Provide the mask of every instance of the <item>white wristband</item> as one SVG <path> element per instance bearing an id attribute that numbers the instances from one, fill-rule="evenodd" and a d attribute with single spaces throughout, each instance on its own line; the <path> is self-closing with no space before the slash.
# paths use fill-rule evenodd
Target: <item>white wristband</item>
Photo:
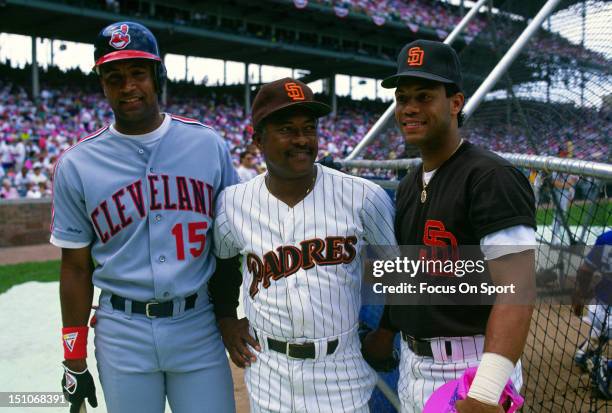
<path id="1" fill-rule="evenodd" d="M 468 397 L 475 399 L 487 404 L 493 405 L 497 405 L 504 389 L 515 367 L 513 363 L 507 358 L 501 355 L 494 353 L 484 353 L 472 384 L 468 393 Z"/>

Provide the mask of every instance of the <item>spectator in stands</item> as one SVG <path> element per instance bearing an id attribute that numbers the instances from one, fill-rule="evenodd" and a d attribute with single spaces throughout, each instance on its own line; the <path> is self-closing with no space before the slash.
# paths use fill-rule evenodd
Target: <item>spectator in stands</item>
<path id="1" fill-rule="evenodd" d="M 41 193 L 41 198 L 51 198 L 52 194 L 52 192 L 48 183 L 49 182 L 40 182 L 38 185 L 40 193 Z"/>
<path id="2" fill-rule="evenodd" d="M 20 196 L 16 188 L 12 186 L 10 180 L 5 178 L 2 182 L 2 186 L 0 189 L 0 198 L 9 200 L 10 199 L 16 199 L 20 198 Z"/>
<path id="3" fill-rule="evenodd" d="M 15 164 L 13 157 L 12 149 L 5 140 L 0 140 L 0 162 L 3 169 L 6 170 L 11 167 Z"/>
<path id="4" fill-rule="evenodd" d="M 27 185 L 30 181 L 29 180 L 29 172 L 27 166 L 22 166 L 21 169 L 15 176 L 13 183 L 16 188 L 22 197 L 27 193 Z"/>
<path id="5" fill-rule="evenodd" d="M 28 173 L 28 180 L 36 184 L 42 183 L 46 183 L 48 180 L 48 176 L 47 178 L 46 174 L 42 173 L 42 165 L 40 162 L 36 162 L 33 166 L 33 172 Z"/>
<path id="6" fill-rule="evenodd" d="M 27 191 L 25 197 L 29 199 L 40 199 L 42 196 L 39 185 L 32 182 L 28 182 L 26 185 Z"/>
<path id="7" fill-rule="evenodd" d="M 254 162 L 255 158 L 253 154 L 249 151 L 245 151 L 240 154 L 240 163 L 236 170 L 240 178 L 241 182 L 246 182 L 258 175 L 254 167 Z"/>
<path id="8" fill-rule="evenodd" d="M 12 144 L 12 156 L 14 160 L 16 168 L 16 169 L 20 169 L 23 165 L 26 159 L 26 149 L 25 145 L 22 140 L 18 140 L 13 146 Z"/>

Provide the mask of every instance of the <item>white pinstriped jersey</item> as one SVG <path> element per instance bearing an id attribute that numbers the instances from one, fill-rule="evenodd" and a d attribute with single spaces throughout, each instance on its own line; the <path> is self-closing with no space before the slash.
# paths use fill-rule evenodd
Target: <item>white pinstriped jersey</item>
<path id="1" fill-rule="evenodd" d="M 214 253 L 221 258 L 228 258 L 239 254 L 243 255 L 242 266 L 244 305 L 246 316 L 255 329 L 276 337 L 313 339 L 336 336 L 348 331 L 358 322 L 362 268 L 360 250 L 363 245 L 397 245 L 393 230 L 394 208 L 391 200 L 382 188 L 364 179 L 352 176 L 317 164 L 318 170 L 314 188 L 303 200 L 291 208 L 271 194 L 266 187 L 264 174 L 248 182 L 226 188 L 218 198 L 214 231 Z"/>

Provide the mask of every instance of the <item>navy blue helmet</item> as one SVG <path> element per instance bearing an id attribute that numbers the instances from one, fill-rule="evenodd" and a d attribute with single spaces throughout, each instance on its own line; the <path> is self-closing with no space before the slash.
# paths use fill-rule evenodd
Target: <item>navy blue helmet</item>
<path id="1" fill-rule="evenodd" d="M 139 23 L 125 21 L 111 24 L 104 28 L 98 35 L 94 44 L 94 61 L 95 59 L 94 71 L 99 74 L 99 67 L 106 63 L 119 60 L 132 59 L 145 59 L 154 61 L 156 69 L 155 72 L 157 90 L 160 92 L 166 79 L 166 70 L 160 55 L 156 38 L 150 30 Z"/>

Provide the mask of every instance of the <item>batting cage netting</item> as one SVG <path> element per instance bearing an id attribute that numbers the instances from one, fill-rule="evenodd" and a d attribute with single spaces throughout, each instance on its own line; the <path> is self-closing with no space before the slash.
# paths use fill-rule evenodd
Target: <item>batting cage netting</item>
<path id="1" fill-rule="evenodd" d="M 610 306 L 602 305 L 586 307 L 582 317 L 575 315 L 570 304 L 576 285 L 576 274 L 598 237 L 612 228 L 612 203 L 609 196 L 612 181 L 610 121 L 612 117 L 612 42 L 612 28 L 605 20 L 612 10 L 612 3 L 600 1 L 561 1 L 520 53 L 461 129 L 462 136 L 471 142 L 503 154 L 530 178 L 537 200 L 537 283 L 539 295 L 523 359 L 524 385 L 521 392 L 525 397 L 524 412 L 612 412 L 611 390 L 612 364 L 609 331 Z M 460 52 L 468 100 L 540 9 L 544 2 L 494 2 L 495 9 L 482 12 L 474 24 L 480 25 L 479 34 L 472 38 L 464 36 L 453 44 Z M 378 136 L 362 153 L 363 161 L 346 161 L 345 165 L 361 176 L 383 177 L 378 182 L 393 192 L 398 178 L 419 162 L 416 148 L 406 147 L 392 117 Z M 395 411 L 392 403 L 381 393 L 376 393 L 370 404 L 373 412 Z M 361 318 L 375 328 L 381 313 L 378 308 L 364 307 Z M 396 391 L 397 372 L 381 375 L 385 385 Z M 390 161 L 366 161 L 382 149 L 390 153 Z"/>

